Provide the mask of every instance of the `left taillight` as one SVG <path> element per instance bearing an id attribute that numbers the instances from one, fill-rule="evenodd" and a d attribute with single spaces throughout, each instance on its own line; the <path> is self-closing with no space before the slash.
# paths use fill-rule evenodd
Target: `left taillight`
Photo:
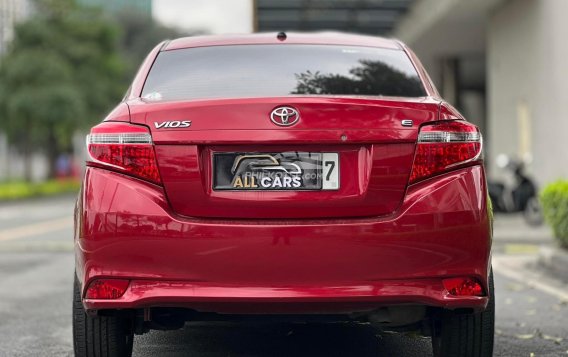
<path id="1" fill-rule="evenodd" d="M 87 145 L 89 157 L 87 161 L 87 165 L 105 168 L 123 173 L 149 181 L 156 184 L 161 184 L 161 180 L 156 159 L 152 138 L 148 128 L 142 126 L 119 122 L 104 122 L 92 128 L 90 133 L 87 137 Z"/>
<path id="2" fill-rule="evenodd" d="M 481 134 L 476 126 L 462 120 L 452 120 L 426 125 L 421 128 L 419 133 L 414 160 L 409 182 L 411 184 L 430 177 L 470 164 L 475 164 L 481 162 L 482 158 L 482 138 Z"/>

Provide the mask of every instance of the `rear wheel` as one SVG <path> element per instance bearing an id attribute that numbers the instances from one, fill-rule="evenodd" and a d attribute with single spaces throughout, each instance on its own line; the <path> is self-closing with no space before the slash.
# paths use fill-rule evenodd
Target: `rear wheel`
<path id="1" fill-rule="evenodd" d="M 448 310 L 444 310 L 438 320 L 434 322 L 434 326 L 432 340 L 433 349 L 435 357 L 489 357 L 493 356 L 494 332 L 494 320 L 495 308 L 493 278 L 493 273 L 491 272 L 489 280 L 489 301 L 486 310 L 480 313 L 470 314 L 462 314 Z"/>
<path id="2" fill-rule="evenodd" d="M 80 284 L 75 276 L 74 287 L 73 316 L 73 335 L 75 356 L 86 357 L 119 357 L 132 355 L 133 337 L 132 325 L 128 317 L 116 316 L 89 316 L 84 310 L 81 299 L 81 291 Z"/>

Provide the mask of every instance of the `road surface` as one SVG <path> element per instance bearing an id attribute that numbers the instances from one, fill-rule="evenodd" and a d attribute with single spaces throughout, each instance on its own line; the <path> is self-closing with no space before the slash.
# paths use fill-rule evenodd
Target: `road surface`
<path id="1" fill-rule="evenodd" d="M 73 196 L 12 203 L 0 203 L 0 356 L 72 356 L 71 319 L 71 306 L 73 267 L 72 240 L 72 220 Z M 208 323 L 204 324 L 190 323 L 181 331 L 153 332 L 135 338 L 134 356 L 314 356 L 427 356 L 432 354 L 429 340 L 398 335 L 377 335 L 375 331 L 367 326 L 347 324 L 317 325 Z M 507 218 L 496 222 L 495 265 L 497 320 L 495 356 L 568 356 L 568 287 L 531 267 L 538 244 L 550 244 L 542 235 L 542 229 L 531 235 L 530 229 L 522 226 L 522 221 Z"/>

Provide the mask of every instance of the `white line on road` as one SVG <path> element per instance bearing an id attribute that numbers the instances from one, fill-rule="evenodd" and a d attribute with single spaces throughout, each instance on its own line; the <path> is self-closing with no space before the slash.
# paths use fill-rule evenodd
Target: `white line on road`
<path id="1" fill-rule="evenodd" d="M 0 232 L 0 241 L 4 241 L 17 239 L 40 235 L 45 233 L 57 231 L 69 228 L 73 226 L 73 221 L 71 217 L 63 217 L 65 218 L 60 218 L 19 227 L 2 230 Z"/>
<path id="2" fill-rule="evenodd" d="M 552 286 L 543 282 L 543 279 L 536 274 L 516 268 L 511 267 L 506 264 L 503 259 L 494 256 L 492 260 L 492 264 L 495 271 L 496 272 L 508 278 L 518 281 L 518 282 L 534 288 L 564 301 L 568 301 L 568 292 L 564 289 Z"/>

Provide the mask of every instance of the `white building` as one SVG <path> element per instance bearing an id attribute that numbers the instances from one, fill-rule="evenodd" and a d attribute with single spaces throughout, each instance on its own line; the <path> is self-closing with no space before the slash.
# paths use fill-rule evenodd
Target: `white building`
<path id="1" fill-rule="evenodd" d="M 568 115 L 565 107 L 568 102 L 568 68 L 566 60 L 568 56 L 568 21 L 564 18 L 568 10 L 568 0 L 417 0 L 396 26 L 392 34 L 404 41 L 416 51 L 444 96 L 458 106 L 467 118 L 479 124 L 484 129 L 490 174 L 500 176 L 494 164 L 495 158 L 500 153 L 522 157 L 532 157 L 531 173 L 541 185 L 560 178 L 568 178 L 568 150 L 565 145 L 568 128 Z"/>

